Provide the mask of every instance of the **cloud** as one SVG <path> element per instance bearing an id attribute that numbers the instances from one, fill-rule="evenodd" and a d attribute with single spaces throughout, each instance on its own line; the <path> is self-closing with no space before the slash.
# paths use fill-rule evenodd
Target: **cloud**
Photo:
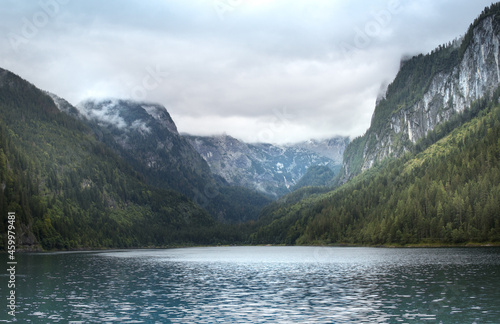
<path id="1" fill-rule="evenodd" d="M 273 0 L 197 0 L 139 1 L 129 0 L 89 1 L 43 0 L 39 2 L 0 0 L 3 8 L 0 17 L 0 66 L 20 75 L 41 88 L 53 92 L 75 104 L 89 97 L 143 99 L 165 105 L 181 132 L 205 135 L 224 132 L 248 141 L 264 138 L 276 143 L 339 135 L 359 136 L 368 128 L 381 84 L 389 82 L 396 76 L 401 56 L 408 54 L 425 53 L 465 32 L 468 26 L 491 1 L 412 0 L 406 1 L 388 0 L 362 1 L 326 0 L 309 1 Z M 287 127 L 268 135 L 276 118 L 276 112 L 284 109 L 290 114 Z M 12 46 L 12 35 L 18 35 L 17 46 Z"/>
<path id="2" fill-rule="evenodd" d="M 94 107 L 91 102 L 84 102 L 78 105 L 77 104 L 77 108 L 83 116 L 91 120 L 97 120 L 101 124 L 108 124 L 113 125 L 118 128 L 122 129 L 129 126 L 121 116 L 119 112 L 116 108 L 117 102 L 116 100 L 109 100 L 109 102 L 104 102 L 100 107 Z M 134 128 L 138 128 L 140 125 L 134 124 Z"/>

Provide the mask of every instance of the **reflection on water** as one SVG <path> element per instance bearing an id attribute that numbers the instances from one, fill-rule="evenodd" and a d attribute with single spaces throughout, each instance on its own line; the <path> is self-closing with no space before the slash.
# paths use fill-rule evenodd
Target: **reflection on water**
<path id="1" fill-rule="evenodd" d="M 162 250 L 143 250 L 90 253 L 65 253 L 18 255 L 17 321 L 22 323 L 59 322 L 87 323 L 96 322 L 139 323 L 311 323 L 403 323 L 407 322 L 456 323 L 497 323 L 500 316 L 500 249 L 386 249 L 362 248 L 282 247 L 216 247 Z M 2 297 L 6 298 L 6 277 L 2 276 L 0 289 Z M 8 319 L 5 310 L 0 319 Z"/>

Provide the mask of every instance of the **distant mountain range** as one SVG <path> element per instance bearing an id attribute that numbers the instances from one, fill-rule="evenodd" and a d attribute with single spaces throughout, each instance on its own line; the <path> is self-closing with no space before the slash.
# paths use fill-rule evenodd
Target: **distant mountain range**
<path id="1" fill-rule="evenodd" d="M 299 180 L 305 175 L 308 168 L 312 166 L 325 166 L 332 170 L 332 176 L 324 181 L 321 185 L 328 185 L 333 183 L 333 174 L 339 171 L 344 150 L 350 139 L 343 137 L 338 137 L 326 140 L 312 140 L 298 144 L 280 145 L 264 144 L 260 143 L 252 144 L 244 143 L 230 136 L 226 135 L 208 137 L 192 136 L 187 135 L 186 137 L 199 154 L 206 160 L 213 173 L 221 177 L 229 184 L 254 189 L 271 197 L 276 198 L 292 191 Z"/>

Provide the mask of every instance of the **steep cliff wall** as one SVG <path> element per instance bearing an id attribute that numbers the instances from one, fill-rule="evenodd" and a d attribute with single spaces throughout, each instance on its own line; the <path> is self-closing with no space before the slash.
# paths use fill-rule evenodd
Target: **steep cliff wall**
<path id="1" fill-rule="evenodd" d="M 499 4 L 485 10 L 479 18 L 472 24 L 464 38 L 439 47 L 430 54 L 417 56 L 404 63 L 394 81 L 389 87 L 385 97 L 377 103 L 371 125 L 363 137 L 355 139 L 347 149 L 344 158 L 343 182 L 372 166 L 387 157 L 398 157 L 410 150 L 415 143 L 438 125 L 449 120 L 452 116 L 465 110 L 476 100 L 491 94 L 500 85 L 500 68 L 499 64 L 500 42 L 500 25 Z"/>

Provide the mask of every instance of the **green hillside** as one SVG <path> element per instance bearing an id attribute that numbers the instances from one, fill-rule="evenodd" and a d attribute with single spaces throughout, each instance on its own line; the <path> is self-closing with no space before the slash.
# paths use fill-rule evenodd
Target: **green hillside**
<path id="1" fill-rule="evenodd" d="M 174 191 L 158 189 L 145 185 L 143 177 L 135 171 L 114 152 L 96 139 L 91 129 L 83 123 L 58 110 L 51 98 L 34 86 L 5 70 L 0 70 L 0 212 L 2 219 L 0 230 L 2 237 L 0 244 L 5 247 L 7 212 L 16 212 L 17 218 L 16 229 L 18 246 L 25 249 L 50 249 L 124 247 L 194 243 L 203 244 L 223 241 L 227 230 L 219 229 L 212 217 L 186 197 Z"/>
<path id="2" fill-rule="evenodd" d="M 67 103 L 61 109 L 61 102 L 59 108 L 85 123 L 93 130 L 97 138 L 129 164 L 136 172 L 140 173 L 147 184 L 166 190 L 173 190 L 187 196 L 214 218 L 225 223 L 240 223 L 258 218 L 260 210 L 272 200 L 253 190 L 235 186 L 229 186 L 225 181 L 214 176 L 206 162 L 184 137 L 179 135 L 174 122 L 164 107 L 153 103 L 114 99 L 97 101 L 89 100 L 80 105 L 80 109 L 92 115 L 92 111 L 101 111 L 105 108 L 107 116 L 101 119 L 90 117 L 86 118 L 77 113 L 71 113 L 71 108 L 76 109 Z M 116 120 L 120 120 L 124 125 L 117 124 Z"/>
<path id="3" fill-rule="evenodd" d="M 485 8 L 469 27 L 463 39 L 439 46 L 430 53 L 418 55 L 401 62 L 401 67 L 396 77 L 388 87 L 384 97 L 376 104 L 370 127 L 364 135 L 353 140 L 347 147 L 344 154 L 344 165 L 346 169 L 342 170 L 343 182 L 362 172 L 363 163 L 368 155 L 375 156 L 381 161 L 384 157 L 379 157 L 381 139 L 392 133 L 391 120 L 392 116 L 411 107 L 420 102 L 429 89 L 434 79 L 439 76 L 453 75 L 453 71 L 462 64 L 467 49 L 474 45 L 476 53 L 483 44 L 474 42 L 474 34 L 480 34 L 484 28 L 481 24 L 488 18 L 494 16 L 493 28 L 497 36 L 500 26 L 500 2 Z M 390 156 L 399 157 L 414 146 L 411 139 L 402 132 L 391 136 L 391 145 Z M 442 106 L 436 96 L 430 105 L 439 114 L 452 110 L 454 103 L 452 98 Z M 481 57 L 475 57 L 473 61 L 469 63 L 476 67 Z M 493 60 L 489 56 L 486 60 Z"/>
<path id="4" fill-rule="evenodd" d="M 297 182 L 295 186 L 293 186 L 292 190 L 296 190 L 304 187 L 313 186 L 327 186 L 332 185 L 333 179 L 336 171 L 338 173 L 340 166 L 336 166 L 335 171 L 326 166 L 312 165 L 314 166 L 309 167 L 303 177 Z"/>
<path id="5" fill-rule="evenodd" d="M 500 242 L 500 106 L 493 101 L 482 101 L 461 117 L 449 122 L 463 124 L 455 128 L 444 125 L 428 136 L 426 140 L 430 146 L 425 148 L 425 143 L 419 143 L 420 152 L 409 153 L 400 159 L 392 159 L 359 175 L 351 181 L 332 192 L 316 195 L 299 201 L 275 203 L 264 211 L 261 217 L 261 228 L 251 235 L 253 243 L 302 244 L 332 244 L 337 243 L 376 244 L 390 244 L 492 242 Z M 448 128 L 454 129 L 445 136 Z"/>

